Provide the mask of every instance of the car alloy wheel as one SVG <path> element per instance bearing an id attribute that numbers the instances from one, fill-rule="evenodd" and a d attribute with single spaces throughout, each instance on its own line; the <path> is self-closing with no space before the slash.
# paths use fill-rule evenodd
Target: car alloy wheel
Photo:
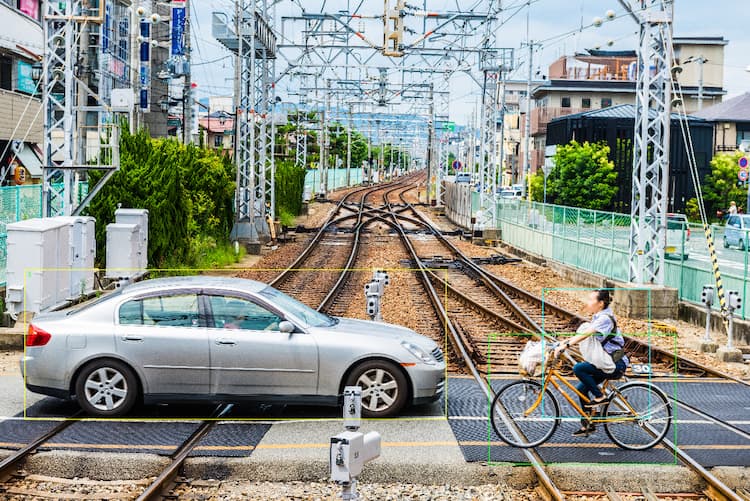
<path id="1" fill-rule="evenodd" d="M 371 412 L 382 412 L 387 410 L 398 400 L 399 392 L 398 383 L 393 375 L 383 368 L 373 368 L 363 373 L 358 379 L 356 384 L 362 388 L 362 407 Z"/>
<path id="2" fill-rule="evenodd" d="M 91 372 L 86 379 L 84 385 L 85 398 L 91 406 L 100 411 L 114 411 L 126 401 L 128 394 L 128 384 L 125 376 L 116 369 L 109 367 L 102 367 Z"/>

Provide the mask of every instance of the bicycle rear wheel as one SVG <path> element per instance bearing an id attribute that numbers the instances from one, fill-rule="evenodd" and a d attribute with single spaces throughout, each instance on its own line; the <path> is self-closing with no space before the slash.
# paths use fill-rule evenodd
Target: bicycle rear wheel
<path id="1" fill-rule="evenodd" d="M 555 431 L 559 423 L 559 404 L 549 390 L 545 390 L 537 407 L 526 416 L 526 412 L 537 402 L 543 389 L 541 384 L 534 381 L 522 380 L 507 385 L 500 390 L 493 401 L 491 408 L 491 421 L 496 434 L 506 443 L 513 446 L 523 448 L 530 448 L 540 445 L 550 438 Z"/>
<path id="2" fill-rule="evenodd" d="M 625 384 L 617 389 L 612 397 L 603 410 L 603 414 L 606 419 L 604 426 L 605 432 L 614 443 L 622 448 L 632 450 L 644 450 L 649 449 L 660 443 L 666 435 L 671 424 L 672 410 L 667 397 L 659 388 L 647 383 L 634 382 Z"/>

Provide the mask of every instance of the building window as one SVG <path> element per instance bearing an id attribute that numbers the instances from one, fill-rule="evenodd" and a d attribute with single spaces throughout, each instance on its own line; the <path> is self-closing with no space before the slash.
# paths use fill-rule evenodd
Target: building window
<path id="1" fill-rule="evenodd" d="M 610 98 L 602 98 L 601 101 L 601 108 L 605 108 L 613 106 L 612 105 L 612 99 Z"/>
<path id="2" fill-rule="evenodd" d="M 569 97 L 562 97 L 561 100 L 561 107 L 564 108 L 570 108 L 571 106 L 571 98 Z"/>
<path id="3" fill-rule="evenodd" d="M 223 146 L 223 135 L 219 134 L 218 134 L 214 136 L 214 147 L 217 148 L 222 148 Z"/>
<path id="4" fill-rule="evenodd" d="M 589 98 L 582 98 L 582 108 L 587 109 L 591 108 L 591 99 Z"/>
<path id="5" fill-rule="evenodd" d="M 12 90 L 12 58 L 5 56 L 0 56 L 0 88 L 7 90 Z"/>

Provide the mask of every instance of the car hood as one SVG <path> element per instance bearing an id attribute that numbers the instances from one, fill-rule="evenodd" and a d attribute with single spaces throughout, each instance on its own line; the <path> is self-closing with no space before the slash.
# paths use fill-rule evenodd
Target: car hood
<path id="1" fill-rule="evenodd" d="M 371 337 L 376 337 L 398 341 L 409 341 L 425 349 L 431 350 L 438 345 L 431 339 L 417 333 L 412 330 L 402 326 L 380 322 L 369 321 L 345 318 L 338 318 L 338 323 L 326 330 L 339 331 L 346 333 Z"/>

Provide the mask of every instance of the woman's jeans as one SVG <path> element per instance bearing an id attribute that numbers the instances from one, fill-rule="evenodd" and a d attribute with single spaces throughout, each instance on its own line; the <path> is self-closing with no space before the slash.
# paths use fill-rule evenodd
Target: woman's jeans
<path id="1" fill-rule="evenodd" d="M 599 369 L 589 362 L 580 362 L 574 365 L 573 372 L 580 381 L 576 387 L 579 392 L 586 396 L 592 395 L 595 400 L 603 396 L 602 392 L 598 385 L 606 380 L 615 380 L 621 378 L 627 367 L 622 359 L 621 360 L 616 363 L 616 367 L 613 373 L 608 374 Z M 584 399 L 580 399 L 582 407 L 584 403 Z"/>

